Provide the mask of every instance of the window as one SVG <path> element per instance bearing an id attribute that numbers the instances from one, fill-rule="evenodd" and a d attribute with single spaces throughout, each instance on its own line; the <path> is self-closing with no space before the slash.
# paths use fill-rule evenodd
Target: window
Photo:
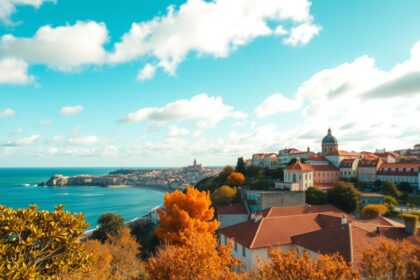
<path id="1" fill-rule="evenodd" d="M 234 242 L 234 251 L 237 252 L 237 242 Z"/>
<path id="2" fill-rule="evenodd" d="M 245 246 L 242 246 L 242 254 L 245 258 L 246 256 L 246 250 Z"/>
<path id="3" fill-rule="evenodd" d="M 228 242 L 227 237 L 226 235 L 224 239 L 224 243 L 226 246 Z"/>

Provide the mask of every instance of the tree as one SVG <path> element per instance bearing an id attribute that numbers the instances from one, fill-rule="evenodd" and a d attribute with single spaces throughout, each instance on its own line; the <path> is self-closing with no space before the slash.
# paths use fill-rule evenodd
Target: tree
<path id="1" fill-rule="evenodd" d="M 309 187 L 306 192 L 305 194 L 306 198 L 306 203 L 308 204 L 315 205 L 326 204 L 327 202 L 327 194 L 324 192 L 318 189 L 313 187 Z"/>
<path id="2" fill-rule="evenodd" d="M 375 180 L 373 183 L 374 188 L 377 190 L 378 190 L 380 189 L 382 185 L 382 181 L 380 180 Z"/>
<path id="3" fill-rule="evenodd" d="M 396 198 L 400 196 L 401 194 L 401 193 L 397 188 L 394 182 L 390 181 L 386 181 L 383 185 L 383 191 L 385 195 L 389 195 L 394 197 Z"/>
<path id="4" fill-rule="evenodd" d="M 235 170 L 236 172 L 240 172 L 240 173 L 244 174 L 246 170 L 246 167 L 243 157 L 239 157 L 237 161 L 237 164 Z"/>
<path id="5" fill-rule="evenodd" d="M 211 202 L 209 192 L 201 192 L 188 185 L 184 193 L 177 190 L 171 193 L 166 193 L 164 197 L 164 208 L 159 210 L 160 220 L 160 226 L 154 231 L 160 240 L 172 243 L 182 243 L 192 235 L 197 233 L 213 235 L 220 224 L 214 217 L 214 210 L 211 206 Z"/>
<path id="6" fill-rule="evenodd" d="M 387 213 L 388 209 L 388 207 L 384 204 L 368 204 L 370 205 L 366 205 L 362 210 L 361 213 L 364 218 L 367 218 L 372 219 L 377 217 L 382 216 Z"/>
<path id="7" fill-rule="evenodd" d="M 139 258 L 140 248 L 135 239 L 131 236 L 129 228 L 123 226 L 118 237 L 111 237 L 102 243 L 98 240 L 90 240 L 86 242 L 86 248 L 92 253 L 95 264 L 92 275 L 95 280 L 103 279 L 149 279 L 146 271 L 144 265 Z"/>
<path id="8" fill-rule="evenodd" d="M 232 166 L 228 165 L 226 166 L 225 166 L 221 173 L 220 172 L 219 177 L 223 179 L 224 181 L 232 172 L 236 171 L 235 170 Z"/>
<path id="9" fill-rule="evenodd" d="M 157 251 L 156 255 L 150 258 L 147 263 L 147 269 L 152 279 L 157 280 L 230 280 L 239 279 L 240 275 L 235 272 L 235 268 L 240 267 L 240 261 L 231 256 L 232 243 L 227 246 L 218 245 L 216 239 L 212 236 L 199 234 L 193 236 L 185 241 L 185 244 L 165 244 Z"/>
<path id="10" fill-rule="evenodd" d="M 242 173 L 238 172 L 231 172 L 233 173 L 229 174 L 226 180 L 226 184 L 232 186 L 240 186 L 244 184 L 246 180 L 244 175 Z"/>
<path id="11" fill-rule="evenodd" d="M 348 212 L 352 212 L 356 210 L 359 205 L 361 200 L 361 196 L 358 190 L 350 183 L 340 181 L 340 182 L 336 183 L 335 187 L 327 191 L 327 199 L 329 203 L 339 208 L 344 211 Z"/>
<path id="12" fill-rule="evenodd" d="M 92 237 L 94 239 L 95 239 L 99 240 L 103 242 L 107 240 L 108 238 L 113 237 L 118 237 L 120 234 L 121 230 L 124 226 L 124 218 L 114 213 L 105 213 L 100 216 L 98 220 L 99 228 L 93 232 Z"/>
<path id="13" fill-rule="evenodd" d="M 355 187 L 355 188 L 360 189 L 361 185 L 359 180 L 358 177 L 352 177 L 351 176 L 350 181 Z"/>
<path id="14" fill-rule="evenodd" d="M 224 185 L 214 191 L 211 197 L 214 205 L 225 205 L 230 203 L 234 201 L 236 197 L 237 193 L 237 189 Z"/>
<path id="15" fill-rule="evenodd" d="M 277 249 L 271 249 L 268 254 L 269 256 L 268 260 L 260 260 L 257 268 L 252 273 L 250 278 L 255 280 L 259 279 L 268 280 L 274 279 L 307 280 L 330 279 L 352 280 L 359 278 L 356 272 L 352 271 L 351 267 L 338 255 L 319 255 L 315 258 L 312 258 L 310 254 L 306 252 L 301 255 L 294 251 L 290 251 L 282 252 Z"/>
<path id="16" fill-rule="evenodd" d="M 384 198 L 386 207 L 387 205 L 388 211 L 389 212 L 394 211 L 394 207 L 398 204 L 396 198 L 395 198 L 391 196 L 388 195 L 384 196 Z"/>
<path id="17" fill-rule="evenodd" d="M 63 211 L 64 206 L 58 206 L 54 211 L 50 212 L 44 210 L 38 211 L 36 206 L 31 206 L 26 209 L 13 209 L 0 206 L 0 279 L 37 279 L 42 278 L 59 279 L 60 275 L 76 273 L 88 273 L 91 267 L 92 257 L 86 250 L 80 240 L 87 225 L 82 214 L 73 214 L 67 211 Z"/>
<path id="18" fill-rule="evenodd" d="M 362 255 L 362 260 L 359 266 L 361 275 L 363 279 L 372 280 L 382 279 L 385 280 L 416 280 L 420 279 L 420 246 L 414 244 L 407 241 L 392 241 L 385 239 L 376 246 L 368 248 Z"/>
<path id="19" fill-rule="evenodd" d="M 405 182 L 400 182 L 397 187 L 400 191 L 408 193 L 412 191 L 413 189 L 413 187 L 409 184 L 411 183 Z"/>

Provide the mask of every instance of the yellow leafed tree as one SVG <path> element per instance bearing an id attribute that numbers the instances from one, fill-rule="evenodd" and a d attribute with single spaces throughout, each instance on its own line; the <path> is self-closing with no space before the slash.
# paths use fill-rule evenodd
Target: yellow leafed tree
<path id="1" fill-rule="evenodd" d="M 187 186 L 185 193 L 178 191 L 178 190 L 171 193 L 166 193 L 164 199 L 164 208 L 159 210 L 160 220 L 160 225 L 155 232 L 160 240 L 172 243 L 184 243 L 186 239 L 193 235 L 198 234 L 204 235 L 208 234 L 213 236 L 220 224 L 214 217 L 214 210 L 211 206 L 210 196 L 208 192 L 201 192 L 191 186 Z"/>
<path id="2" fill-rule="evenodd" d="M 87 225 L 82 214 L 73 214 L 63 210 L 63 206 L 57 207 L 54 211 L 50 212 L 44 210 L 38 211 L 36 206 L 31 206 L 26 209 L 13 209 L 0 206 L 0 279 L 60 279 L 61 275 L 66 275 L 76 273 L 89 273 L 92 261 L 92 256 L 86 250 L 83 244 L 79 241 Z"/>
<path id="3" fill-rule="evenodd" d="M 123 227 L 120 231 L 120 235 L 117 237 L 112 237 L 103 243 L 97 240 L 90 240 L 85 243 L 88 251 L 92 253 L 94 262 L 94 267 L 92 275 L 93 279 L 97 280 L 114 279 L 114 280 L 121 279 L 148 279 L 148 277 L 143 264 L 139 258 L 140 250 L 139 246 L 135 239 L 131 236 L 129 228 Z"/>
<path id="4" fill-rule="evenodd" d="M 157 280 L 227 280 L 244 279 L 241 274 L 236 273 L 235 269 L 240 266 L 240 261 L 231 256 L 232 243 L 226 246 L 218 245 L 216 239 L 207 235 L 197 235 L 186 240 L 184 244 L 171 244 L 167 243 L 158 250 L 155 256 L 149 259 L 147 265 L 147 269 L 152 279 Z"/>
<path id="5" fill-rule="evenodd" d="M 420 279 L 420 240 L 417 239 L 417 243 L 413 244 L 408 241 L 401 241 L 397 242 L 384 239 L 379 245 L 367 249 L 363 254 L 362 260 L 360 264 L 360 271 L 363 279 L 374 280 L 378 279 L 389 280 L 416 280 Z"/>
<path id="6" fill-rule="evenodd" d="M 297 280 L 317 280 L 321 279 L 348 280 L 359 279 L 358 274 L 352 270 L 348 264 L 338 255 L 320 255 L 316 258 L 312 258 L 310 254 L 306 252 L 302 255 L 300 255 L 293 251 L 282 252 L 274 249 L 269 251 L 269 260 L 259 260 L 259 266 L 251 273 L 250 278 L 257 280 L 270 280 L 274 279 Z"/>

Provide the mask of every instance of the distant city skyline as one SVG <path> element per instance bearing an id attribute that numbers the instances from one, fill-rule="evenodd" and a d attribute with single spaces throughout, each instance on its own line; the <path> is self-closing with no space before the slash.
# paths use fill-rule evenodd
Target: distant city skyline
<path id="1" fill-rule="evenodd" d="M 19 1 L 5 0 L 0 6 L 0 167 L 101 166 L 171 167 L 189 165 L 195 158 L 205 166 L 218 166 L 235 163 L 238 156 L 249 158 L 257 152 L 275 152 L 288 147 L 321 152 L 320 141 L 330 127 L 340 143 L 340 150 L 357 151 L 391 150 L 411 148 L 420 141 L 420 2 L 416 0 L 400 1 L 341 1 L 333 5 L 324 1 L 297 0 L 291 1 L 249 0 L 129 1 L 114 2 L 71 0 L 35 0 Z"/>

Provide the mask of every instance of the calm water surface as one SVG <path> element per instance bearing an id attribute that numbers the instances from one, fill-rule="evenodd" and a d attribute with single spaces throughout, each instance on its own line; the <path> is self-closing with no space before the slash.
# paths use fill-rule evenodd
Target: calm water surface
<path id="1" fill-rule="evenodd" d="M 68 211 L 75 212 L 80 212 L 84 213 L 90 229 L 94 227 L 98 218 L 102 213 L 109 212 L 115 212 L 122 216 L 128 221 L 140 216 L 147 214 L 152 208 L 162 204 L 164 192 L 157 190 L 137 187 L 129 188 L 111 188 L 84 186 L 44 187 L 36 187 L 37 183 L 48 180 L 50 176 L 57 173 L 69 176 L 84 174 L 99 175 L 104 175 L 117 168 L 0 168 L 0 205 L 15 208 L 25 208 L 31 204 L 37 204 L 40 209 L 53 210 L 56 205 L 63 204 Z"/>

